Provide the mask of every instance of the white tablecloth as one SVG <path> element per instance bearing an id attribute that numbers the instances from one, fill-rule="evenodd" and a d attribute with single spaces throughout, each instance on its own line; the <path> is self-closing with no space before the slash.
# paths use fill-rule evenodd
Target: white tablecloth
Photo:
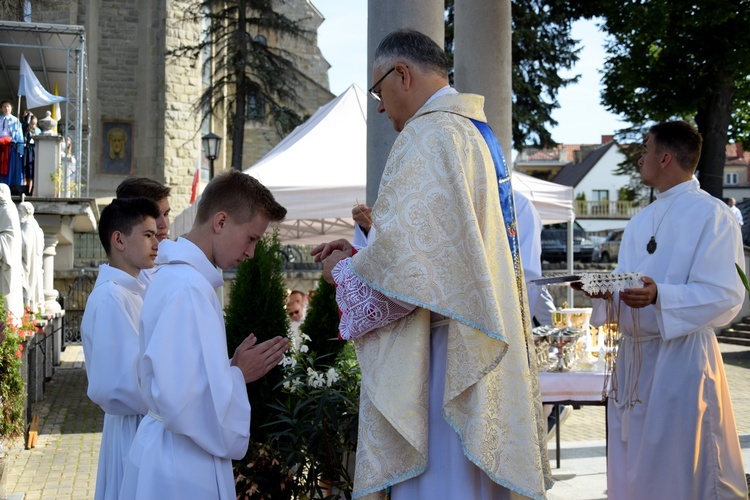
<path id="1" fill-rule="evenodd" d="M 603 372 L 540 372 L 539 377 L 543 403 L 552 403 L 564 401 L 595 402 L 602 402 L 605 376 Z"/>

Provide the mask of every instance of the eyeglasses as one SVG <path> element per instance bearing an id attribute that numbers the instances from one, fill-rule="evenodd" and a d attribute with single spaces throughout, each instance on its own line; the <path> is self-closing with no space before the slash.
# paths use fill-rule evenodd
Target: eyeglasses
<path id="1" fill-rule="evenodd" d="M 384 79 L 396 69 L 395 65 L 379 79 L 368 91 L 369 95 L 373 97 L 377 102 L 381 101 L 380 90 L 376 91 L 375 88 L 380 86 Z"/>

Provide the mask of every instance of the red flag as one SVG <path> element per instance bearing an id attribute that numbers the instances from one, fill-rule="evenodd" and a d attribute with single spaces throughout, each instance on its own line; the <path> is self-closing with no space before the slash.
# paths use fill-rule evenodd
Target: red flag
<path id="1" fill-rule="evenodd" d="M 191 195 L 190 204 L 192 204 L 196 201 L 197 195 L 197 191 L 200 178 L 200 165 L 197 165 L 195 170 L 191 188 Z"/>

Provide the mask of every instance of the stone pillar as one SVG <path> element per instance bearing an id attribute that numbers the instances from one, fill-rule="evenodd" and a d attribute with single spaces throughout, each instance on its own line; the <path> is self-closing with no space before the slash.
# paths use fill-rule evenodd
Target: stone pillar
<path id="1" fill-rule="evenodd" d="M 460 92 L 474 93 L 485 96 L 485 112 L 489 123 L 496 135 L 504 151 L 509 165 L 512 146 L 512 61 L 511 0 L 455 0 L 454 48 L 454 86 Z"/>
<path id="2" fill-rule="evenodd" d="M 399 0 L 368 0 L 368 88 L 372 83 L 372 67 L 374 52 L 381 40 L 389 33 L 400 28 L 413 28 L 433 38 L 440 46 L 444 46 L 444 3 L 427 0 L 403 1 Z M 367 124 L 367 204 L 371 205 L 375 202 L 380 181 L 388 155 L 397 135 L 387 117 L 377 113 L 377 104 L 373 99 L 368 97 Z"/>
<path id="3" fill-rule="evenodd" d="M 62 136 L 51 135 L 45 136 L 39 135 L 35 137 L 36 150 L 34 188 L 34 196 L 39 197 L 56 197 L 61 195 L 59 192 L 62 185 L 60 148 L 63 140 Z"/>
<path id="4" fill-rule="evenodd" d="M 54 263 L 58 241 L 56 234 L 45 231 L 44 240 L 43 263 L 44 292 L 45 304 L 45 311 L 48 316 L 52 315 L 56 315 L 61 312 L 61 307 L 57 301 L 59 295 L 58 291 L 54 289 Z"/>

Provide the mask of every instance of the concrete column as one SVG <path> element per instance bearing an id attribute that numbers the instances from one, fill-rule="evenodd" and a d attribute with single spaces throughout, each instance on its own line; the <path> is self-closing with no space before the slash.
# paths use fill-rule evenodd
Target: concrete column
<path id="1" fill-rule="evenodd" d="M 433 38 L 440 46 L 444 46 L 444 3 L 431 0 L 416 0 L 412 1 L 394 0 L 368 0 L 368 87 L 374 83 L 372 79 L 372 67 L 374 52 L 381 40 L 392 31 L 402 28 L 410 28 L 415 29 Z M 370 206 L 375 202 L 381 177 L 388 155 L 397 135 L 387 117 L 377 113 L 377 104 L 373 99 L 368 97 L 367 122 L 367 202 Z"/>
<path id="2" fill-rule="evenodd" d="M 63 138 L 56 135 L 40 135 L 35 137 L 35 155 L 34 196 L 39 197 L 53 197 L 62 196 L 61 191 L 63 185 L 61 176 L 62 174 L 61 165 L 60 150 Z"/>
<path id="3" fill-rule="evenodd" d="M 511 0 L 455 0 L 455 13 L 454 84 L 457 91 L 483 95 L 485 99 L 485 112 L 489 123 L 496 135 L 505 153 L 509 165 L 512 146 L 512 66 L 511 46 L 512 42 L 511 21 Z"/>
<path id="4" fill-rule="evenodd" d="M 54 276 L 56 248 L 58 241 L 56 233 L 50 233 L 45 230 L 44 239 L 43 264 L 43 276 L 45 307 L 45 315 L 55 315 L 61 312 L 61 307 L 57 301 L 59 295 L 58 291 L 54 289 Z"/>

